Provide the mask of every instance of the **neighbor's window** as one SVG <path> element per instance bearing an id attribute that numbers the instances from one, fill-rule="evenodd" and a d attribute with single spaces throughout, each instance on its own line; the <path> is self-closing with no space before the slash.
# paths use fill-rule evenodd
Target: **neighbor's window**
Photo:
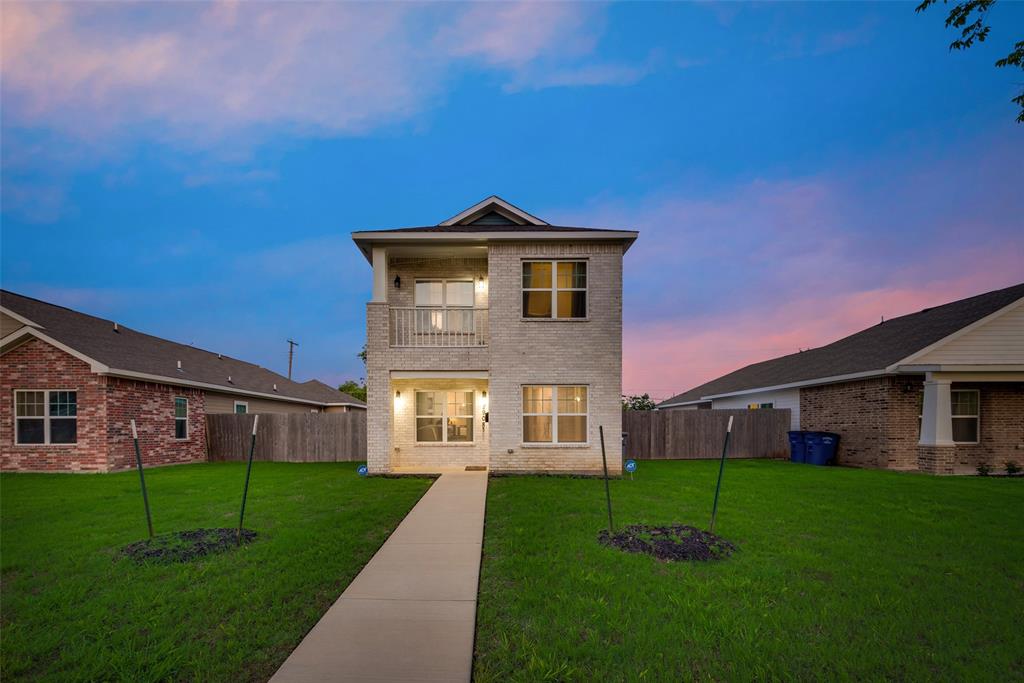
<path id="1" fill-rule="evenodd" d="M 587 386 L 547 385 L 525 385 L 523 389 L 523 443 L 586 443 L 588 434 L 588 390 Z"/>
<path id="2" fill-rule="evenodd" d="M 587 314 L 587 261 L 523 261 L 522 266 L 522 315 L 526 318 L 551 318 L 562 319 L 585 318 Z"/>
<path id="3" fill-rule="evenodd" d="M 416 441 L 423 443 L 456 443 L 473 441 L 474 406 L 474 391 L 415 391 L 415 402 Z"/>
<path id="4" fill-rule="evenodd" d="M 979 439 L 979 424 L 980 420 L 979 407 L 979 390 L 952 390 L 951 395 L 952 437 L 954 442 L 961 443 L 977 443 Z"/>
<path id="5" fill-rule="evenodd" d="M 415 305 L 417 309 L 416 327 L 418 332 L 434 331 L 449 331 L 464 332 L 473 330 L 474 283 L 472 279 L 460 280 L 435 279 L 437 280 L 417 280 L 415 284 Z"/>
<path id="6" fill-rule="evenodd" d="M 248 414 L 248 403 L 241 401 L 234 401 L 234 414 Z"/>
<path id="7" fill-rule="evenodd" d="M 16 444 L 75 444 L 77 440 L 77 391 L 37 390 L 22 391 L 15 391 Z"/>
<path id="8" fill-rule="evenodd" d="M 174 399 L 175 413 L 175 438 L 180 440 L 188 438 L 188 402 L 186 398 L 177 397 Z"/>
<path id="9" fill-rule="evenodd" d="M 747 406 L 748 409 L 772 409 L 774 406 L 773 402 L 768 402 L 766 403 L 749 403 Z"/>

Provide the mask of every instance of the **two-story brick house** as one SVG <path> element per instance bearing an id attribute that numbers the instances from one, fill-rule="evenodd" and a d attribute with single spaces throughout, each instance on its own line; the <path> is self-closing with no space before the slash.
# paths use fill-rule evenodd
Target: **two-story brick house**
<path id="1" fill-rule="evenodd" d="M 368 463 L 371 473 L 430 471 L 480 465 L 497 472 L 514 471 L 598 472 L 601 468 L 600 426 L 604 427 L 609 470 L 621 470 L 622 257 L 638 235 L 635 231 L 553 226 L 493 196 L 433 226 L 353 232 L 352 238 L 373 268 L 373 298 L 367 305 Z"/>

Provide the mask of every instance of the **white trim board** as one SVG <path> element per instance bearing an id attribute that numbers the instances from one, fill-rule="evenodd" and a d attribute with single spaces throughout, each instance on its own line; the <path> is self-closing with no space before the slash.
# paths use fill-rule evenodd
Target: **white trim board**
<path id="1" fill-rule="evenodd" d="M 473 371 L 469 370 L 463 371 L 401 371 L 391 370 L 390 375 L 391 379 L 396 380 L 423 379 L 481 379 L 485 380 L 489 379 L 489 375 L 488 371 Z"/>
<path id="2" fill-rule="evenodd" d="M 27 326 L 37 328 L 42 328 L 43 326 L 36 323 L 13 311 L 3 306 L 0 306 L 0 312 L 18 321 Z"/>

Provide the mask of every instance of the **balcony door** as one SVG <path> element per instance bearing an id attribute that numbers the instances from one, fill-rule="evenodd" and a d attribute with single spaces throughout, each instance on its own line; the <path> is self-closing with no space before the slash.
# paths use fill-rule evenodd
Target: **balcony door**
<path id="1" fill-rule="evenodd" d="M 422 279 L 415 282 L 416 329 L 420 333 L 454 332 L 459 333 L 473 332 L 474 283 L 472 279 Z"/>

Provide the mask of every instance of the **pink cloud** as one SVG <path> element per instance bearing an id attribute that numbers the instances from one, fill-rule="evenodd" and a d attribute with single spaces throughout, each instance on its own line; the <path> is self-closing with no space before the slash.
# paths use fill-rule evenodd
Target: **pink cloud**
<path id="1" fill-rule="evenodd" d="M 449 74 L 456 65 L 517 71 L 540 59 L 556 67 L 589 54 L 603 29 L 598 5 L 529 2 L 432 5 L 412 3 L 149 3 L 143 13 L 129 3 L 4 3 L 2 69 L 5 118 L 23 125 L 44 126 L 88 140 L 128 131 L 138 124 L 156 124 L 158 138 L 207 144 L 242 130 L 254 135 L 267 126 L 288 126 L 313 134 L 359 134 L 388 123 L 408 120 L 434 105 L 443 96 Z M 611 72 L 604 78 L 620 82 L 624 74 Z"/>

